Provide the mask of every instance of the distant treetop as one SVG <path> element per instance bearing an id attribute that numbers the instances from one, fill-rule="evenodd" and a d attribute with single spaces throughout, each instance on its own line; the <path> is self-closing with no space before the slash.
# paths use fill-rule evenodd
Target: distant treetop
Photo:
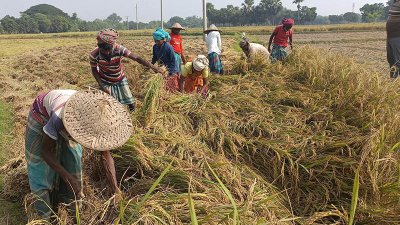
<path id="1" fill-rule="evenodd" d="M 58 16 L 67 17 L 68 19 L 69 15 L 68 14 L 64 12 L 60 9 L 54 6 L 47 4 L 40 4 L 31 7 L 23 13 L 31 16 L 37 13 L 40 13 L 49 16 Z"/>

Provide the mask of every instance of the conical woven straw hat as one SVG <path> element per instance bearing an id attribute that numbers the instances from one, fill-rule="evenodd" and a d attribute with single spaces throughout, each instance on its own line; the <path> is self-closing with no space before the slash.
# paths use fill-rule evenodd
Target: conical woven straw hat
<path id="1" fill-rule="evenodd" d="M 186 29 L 182 27 L 181 24 L 177 23 L 175 23 L 168 29 L 177 29 L 184 30 Z"/>
<path id="2" fill-rule="evenodd" d="M 63 122 L 66 129 L 73 139 L 83 146 L 87 148 L 99 151 L 105 151 L 114 149 L 120 147 L 128 140 L 132 133 L 132 123 L 131 118 L 127 110 L 124 106 L 111 96 L 101 91 L 95 90 L 96 91 L 91 90 L 87 91 L 80 91 L 70 97 L 66 104 L 64 109 Z"/>
<path id="3" fill-rule="evenodd" d="M 204 31 L 204 33 L 208 33 L 212 31 L 217 31 L 222 32 L 215 26 L 217 25 L 211 24 L 208 29 Z"/>

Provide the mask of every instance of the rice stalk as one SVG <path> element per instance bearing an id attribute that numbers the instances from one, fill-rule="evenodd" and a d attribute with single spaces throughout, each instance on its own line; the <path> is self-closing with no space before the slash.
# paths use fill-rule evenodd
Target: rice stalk
<path id="1" fill-rule="evenodd" d="M 148 82 L 146 85 L 147 92 L 145 96 L 141 110 L 142 113 L 144 118 L 144 122 L 145 126 L 148 126 L 152 121 L 157 110 L 157 108 L 159 104 L 159 100 L 161 89 L 163 86 L 163 78 L 159 75 L 154 75 Z"/>
<path id="2" fill-rule="evenodd" d="M 232 205 L 233 209 L 233 214 L 232 219 L 233 219 L 232 223 L 235 225 L 239 223 L 239 220 L 237 207 L 234 199 L 231 193 L 220 179 L 216 173 L 214 171 L 207 161 L 205 161 L 207 165 L 207 166 L 212 173 L 214 177 L 218 182 L 218 183 L 226 195 L 229 199 Z"/>
<path id="3" fill-rule="evenodd" d="M 189 210 L 190 214 L 191 222 L 192 225 L 198 225 L 198 222 L 196 214 L 194 201 L 193 201 L 190 188 L 191 188 L 189 183 L 188 192 L 188 196 Z"/>
<path id="4" fill-rule="evenodd" d="M 351 204 L 350 215 L 349 221 L 349 225 L 353 225 L 356 211 L 357 207 L 359 187 L 359 173 L 360 169 L 358 168 L 356 171 L 354 180 L 353 189 Z"/>

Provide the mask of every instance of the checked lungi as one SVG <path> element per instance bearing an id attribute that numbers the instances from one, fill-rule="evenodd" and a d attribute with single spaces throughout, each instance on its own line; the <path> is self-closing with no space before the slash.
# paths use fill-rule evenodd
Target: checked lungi
<path id="1" fill-rule="evenodd" d="M 58 203 L 69 203 L 75 199 L 73 193 L 68 186 L 50 166 L 46 163 L 42 157 L 42 141 L 45 134 L 43 131 L 43 126 L 47 123 L 47 119 L 43 116 L 33 112 L 31 110 L 28 117 L 25 136 L 25 153 L 27 164 L 29 183 L 31 191 L 36 198 L 34 205 L 35 208 L 40 217 L 47 220 L 56 212 L 52 211 L 57 208 Z M 56 147 L 54 151 L 56 158 L 62 166 L 82 184 L 82 167 L 81 163 L 82 155 L 82 146 L 68 138 L 66 131 L 65 134 L 61 134 L 59 138 L 56 142 Z"/>
<path id="2" fill-rule="evenodd" d="M 220 74 L 222 75 L 224 72 L 222 63 L 220 55 L 214 52 L 208 54 L 209 64 L 210 71 L 213 73 Z"/>
<path id="3" fill-rule="evenodd" d="M 134 104 L 134 98 L 130 90 L 128 81 L 126 77 L 125 76 L 122 80 L 116 83 L 103 83 L 103 87 L 109 91 L 110 91 L 110 95 L 114 97 L 116 99 L 122 104 L 127 105 Z"/>

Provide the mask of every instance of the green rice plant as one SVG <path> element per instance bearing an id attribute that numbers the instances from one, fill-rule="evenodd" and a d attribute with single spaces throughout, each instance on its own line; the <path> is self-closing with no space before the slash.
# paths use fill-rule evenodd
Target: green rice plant
<path id="1" fill-rule="evenodd" d="M 357 207 L 358 198 L 359 186 L 359 173 L 360 169 L 358 168 L 356 171 L 354 179 L 353 190 L 351 203 L 350 216 L 349 221 L 349 225 L 353 225 L 356 211 Z"/>
<path id="2" fill-rule="evenodd" d="M 138 204 L 134 206 L 134 210 L 135 212 L 139 212 L 142 207 L 144 206 L 145 202 L 149 199 L 151 195 L 167 173 L 168 173 L 172 166 L 172 162 L 173 163 L 172 161 L 163 171 L 158 178 L 152 185 L 150 188 Z M 128 223 L 131 223 L 134 215 L 133 212 L 131 216 L 128 220 Z M 126 207 L 130 206 L 129 205 L 128 203 Z"/>
<path id="3" fill-rule="evenodd" d="M 214 177 L 218 182 L 221 188 L 229 199 L 231 203 L 233 208 L 232 217 L 232 224 L 237 225 L 235 224 L 239 224 L 239 219 L 237 206 L 233 197 L 231 193 L 220 179 L 213 169 L 212 168 L 207 161 L 205 161 L 207 165 L 207 166 L 212 173 Z"/>
<path id="4" fill-rule="evenodd" d="M 196 214 L 194 202 L 192 197 L 190 188 L 191 188 L 189 184 L 188 191 L 188 196 L 189 210 L 190 214 L 191 222 L 192 225 L 198 225 L 198 222 Z"/>

